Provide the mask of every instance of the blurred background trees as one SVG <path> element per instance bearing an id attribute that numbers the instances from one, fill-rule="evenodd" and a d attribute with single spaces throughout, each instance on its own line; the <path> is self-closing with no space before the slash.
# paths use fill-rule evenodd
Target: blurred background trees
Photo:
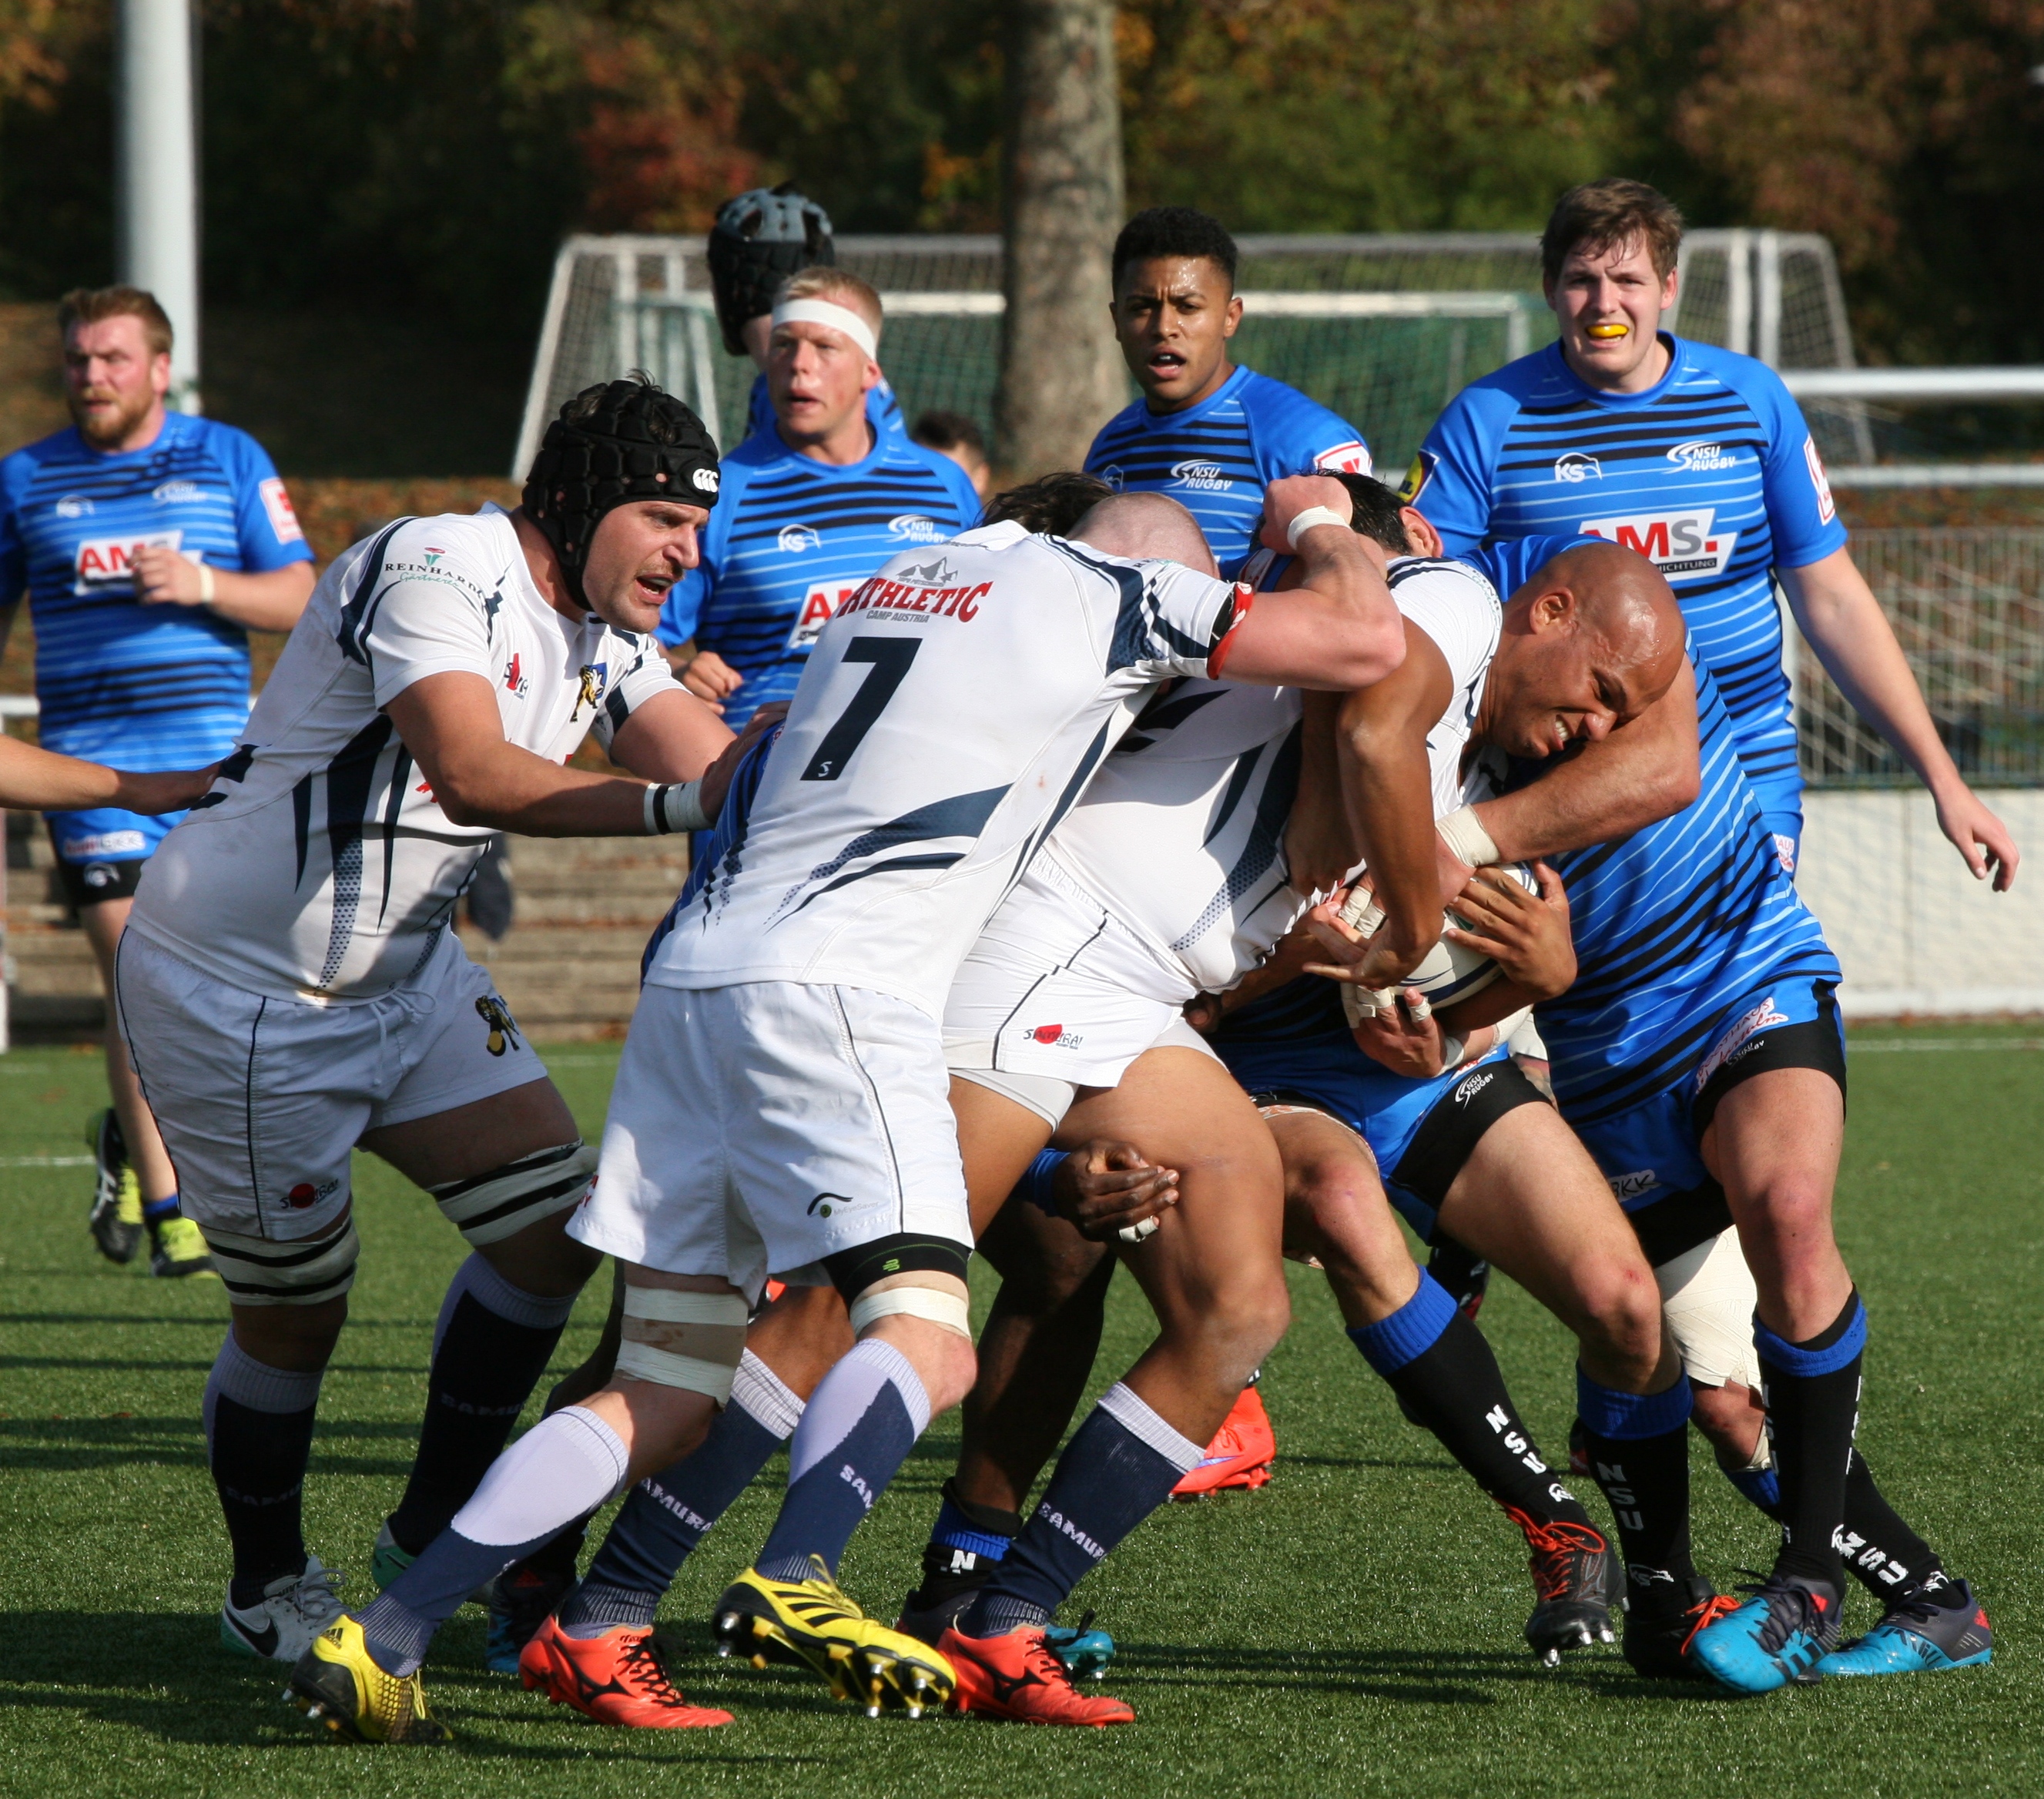
<path id="1" fill-rule="evenodd" d="M 840 232 L 997 229 L 1002 8 L 982 0 L 200 0 L 209 406 L 256 423 L 287 390 L 295 406 L 279 459 L 306 473 L 474 473 L 499 467 L 509 440 L 555 244 L 571 229 L 701 229 L 724 194 L 789 175 L 827 204 Z M 1772 225 L 1826 232 L 1838 247 L 1862 356 L 1871 361 L 2044 360 L 2037 219 L 2044 210 L 2044 0 L 1125 0 L 1116 18 L 1129 203 L 1197 203 L 1243 232 L 1533 228 L 1568 183 L 1600 172 L 1635 172 L 1669 189 L 1699 224 Z M 34 302 L 112 274 L 110 0 L 0 0 L 0 298 Z"/>

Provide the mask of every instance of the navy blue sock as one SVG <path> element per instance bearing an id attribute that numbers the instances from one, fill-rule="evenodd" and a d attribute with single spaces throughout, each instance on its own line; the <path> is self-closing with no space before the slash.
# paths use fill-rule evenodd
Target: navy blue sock
<path id="1" fill-rule="evenodd" d="M 1945 1578 L 1939 1555 L 1896 1513 L 1879 1490 L 1862 1453 L 1854 1449 L 1847 1472 L 1842 1528 L 1836 1541 L 1846 1571 L 1885 1605 L 1900 1596 Z M 1779 1522 L 1781 1516 L 1780 1488 L 1773 1466 L 1757 1471 L 1727 1470 L 1727 1476 L 1753 1504 Z"/>
<path id="2" fill-rule="evenodd" d="M 777 1520 L 755 1565 L 769 1579 L 797 1581 L 811 1578 L 810 1557 L 820 1555 L 833 1574 L 852 1533 L 891 1480 L 929 1420 L 928 1395 L 908 1358 L 882 1340 L 870 1337 L 857 1343 L 816 1387 L 791 1441 L 790 1486 Z"/>
<path id="3" fill-rule="evenodd" d="M 1079 1582 L 1170 1496 L 1172 1487 L 1201 1459 L 1202 1447 L 1183 1437 L 1126 1386 L 1117 1383 L 1103 1398 L 1066 1446 L 1037 1508 L 957 1625 L 962 1634 L 982 1638 L 1045 1623 Z"/>
<path id="4" fill-rule="evenodd" d="M 977 1504 L 959 1496 L 955 1478 L 945 1482 L 940 1509 L 922 1555 L 922 1584 L 909 1601 L 909 1608 L 925 1613 L 939 1609 L 966 1593 L 978 1591 L 1002 1560 L 1024 1524 L 1019 1514 Z"/>
<path id="5" fill-rule="evenodd" d="M 321 1374 L 275 1369 L 248 1356 L 229 1334 L 208 1380 L 202 1409 L 209 1461 L 233 1551 L 231 1601 L 246 1609 L 259 1603 L 269 1582 L 304 1570 L 307 1555 L 302 1534 L 302 1487 L 313 1435 Z"/>
<path id="6" fill-rule="evenodd" d="M 1516 1409 L 1486 1338 L 1430 1272 L 1421 1270 L 1416 1294 L 1401 1309 L 1370 1326 L 1350 1328 L 1347 1332 L 1373 1367 L 1397 1393 L 1412 1417 L 1432 1432 L 1490 1497 L 1539 1526 L 1563 1521 L 1589 1526 L 1589 1515 L 1545 1462 Z"/>
<path id="7" fill-rule="evenodd" d="M 557 1344 L 578 1296 L 536 1296 L 511 1286 L 478 1255 L 471 1255 L 455 1274 L 442 1305 L 429 1374 L 428 1401 L 414 1464 L 402 1499 L 389 1524 L 398 1547 L 414 1555 L 443 1530 L 499 1455 Z"/>
<path id="8" fill-rule="evenodd" d="M 558 1623 L 571 1635 L 596 1635 L 615 1624 L 651 1625 L 660 1600 L 683 1562 L 723 1513 L 740 1497 L 790 1435 L 801 1417 L 801 1404 L 756 1358 L 748 1357 L 735 1382 L 732 1398 L 695 1452 L 638 1483 L 627 1496 L 583 1581 L 558 1610 Z"/>
<path id="9" fill-rule="evenodd" d="M 1842 1594 L 1845 1572 L 1835 1538 L 1843 1521 L 1867 1326 L 1865 1310 L 1855 1288 L 1837 1318 L 1824 1332 L 1802 1343 L 1789 1343 L 1756 1320 L 1754 1332 L 1763 1376 L 1763 1394 L 1779 1476 L 1783 1540 L 1773 1572 L 1822 1582 Z"/>
<path id="10" fill-rule="evenodd" d="M 1630 1582 L 1639 1597 L 1650 1599 L 1663 1593 L 1687 1600 L 1687 1582 L 1696 1573 L 1690 1547 L 1688 1442 L 1693 1395 L 1687 1378 L 1680 1377 L 1663 1393 L 1639 1396 L 1607 1388 L 1577 1368 L 1578 1411 L 1592 1470 L 1612 1511 Z"/>

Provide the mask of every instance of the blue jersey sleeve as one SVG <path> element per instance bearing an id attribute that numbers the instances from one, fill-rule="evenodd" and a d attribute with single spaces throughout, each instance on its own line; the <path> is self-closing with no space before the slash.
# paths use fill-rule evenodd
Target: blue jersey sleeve
<path id="1" fill-rule="evenodd" d="M 0 461 L 0 609 L 10 609 L 19 602 L 27 583 L 27 555 L 18 525 L 17 511 L 21 491 L 26 485 L 25 459 L 17 454 Z"/>
<path id="2" fill-rule="evenodd" d="M 1814 439 L 1796 402 L 1775 371 L 1754 361 L 1741 366 L 1739 386 L 1762 421 L 1769 442 L 1764 463 L 1763 491 L 1777 567 L 1800 567 L 1819 560 L 1845 547 L 1847 540 Z"/>
<path id="3" fill-rule="evenodd" d="M 1601 543 L 1606 540 L 1588 536 L 1555 536 L 1502 540 L 1451 553 L 1458 559 L 1478 569 L 1488 578 L 1500 601 L 1508 604 L 1516 590 L 1552 558 L 1577 545 Z"/>
<path id="4" fill-rule="evenodd" d="M 1287 384 L 1259 375 L 1243 389 L 1242 401 L 1253 432 L 1258 475 L 1264 482 L 1320 470 L 1364 475 L 1372 472 L 1370 452 L 1362 432 L 1354 425 Z"/>
<path id="5" fill-rule="evenodd" d="M 1416 508 L 1441 535 L 1447 555 L 1462 557 L 1489 536 L 1494 502 L 1493 475 L 1504 436 L 1519 406 L 1516 395 L 1485 380 L 1466 386 L 1449 405 L 1430 430 L 1398 490 L 1404 503 Z"/>
<path id="6" fill-rule="evenodd" d="M 296 516 L 286 490 L 268 454 L 251 435 L 230 427 L 216 427 L 212 447 L 229 474 L 234 499 L 236 535 L 243 572 L 262 573 L 313 559 L 313 552 Z"/>
<path id="7" fill-rule="evenodd" d="M 954 515 L 940 518 L 937 521 L 961 532 L 976 525 L 984 508 L 975 488 L 963 469 L 953 459 L 938 452 L 929 452 L 932 460 L 943 479 L 954 509 Z"/>

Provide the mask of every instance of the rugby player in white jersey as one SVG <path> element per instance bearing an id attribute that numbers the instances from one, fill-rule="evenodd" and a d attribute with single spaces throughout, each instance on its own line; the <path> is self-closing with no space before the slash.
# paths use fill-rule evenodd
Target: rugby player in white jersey
<path id="1" fill-rule="evenodd" d="M 1387 589 L 1347 525 L 1347 494 L 1324 477 L 1275 482 L 1266 495 L 1274 530 L 1294 525 L 1307 583 L 1293 594 L 1258 597 L 1219 579 L 1190 515 L 1162 495 L 1119 495 L 1094 509 L 1070 543 L 999 525 L 895 558 L 833 615 L 805 673 L 746 829 L 653 955 L 613 1096 L 598 1185 L 571 1228 L 627 1263 L 623 1345 L 610 1386 L 546 1420 L 507 1452 L 448 1528 L 359 1617 L 344 1615 L 298 1664 L 292 1690 L 336 1728 L 373 1739 L 415 1736 L 427 1724 L 417 1673 L 434 1632 L 478 1582 L 701 1440 L 730 1393 L 749 1311 L 770 1273 L 828 1279 L 847 1300 L 857 1342 L 818 1386 L 792 1439 L 790 1491 L 761 1556 L 722 1601 L 871 1710 L 948 1699 L 954 1674 L 926 1645 L 866 1620 L 835 1584 L 836 1561 L 929 1420 L 968 1390 L 974 1374 L 964 1274 L 972 1240 L 939 1018 L 954 972 L 1001 898 L 1158 684 L 1184 675 L 1352 690 L 1395 667 L 1403 640 Z"/>
<path id="2" fill-rule="evenodd" d="M 348 1167 L 355 1147 L 374 1151 L 429 1192 L 475 1250 L 451 1283 L 437 1327 L 426 1422 L 412 1480 L 375 1559 L 387 1574 L 439 1531 L 493 1459 L 540 1374 L 597 1254 L 563 1235 L 566 1213 L 586 1194 L 597 1160 L 485 971 L 469 962 L 450 925 L 453 907 L 493 831 L 600 836 L 691 828 L 720 795 L 729 731 L 678 683 L 647 636 L 667 586 L 690 564 L 718 484 L 714 445 L 686 406 L 636 380 L 586 390 L 548 429 L 519 511 L 401 520 L 334 562 L 275 667 L 240 746 L 148 867 L 117 965 L 117 999 L 141 1081 L 228 1291 L 234 1320 L 206 1390 L 209 1451 L 235 1555 L 221 1631 L 229 1648 L 294 1662 L 338 1610 L 332 1574 L 305 1549 L 300 1502 L 320 1382 L 344 1322 L 359 1251 Z M 563 767 L 593 728 L 619 761 L 656 784 Z"/>

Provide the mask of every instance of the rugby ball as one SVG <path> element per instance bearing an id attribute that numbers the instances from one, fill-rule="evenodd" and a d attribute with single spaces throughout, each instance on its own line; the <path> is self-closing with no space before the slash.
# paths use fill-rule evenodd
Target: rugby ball
<path id="1" fill-rule="evenodd" d="M 1417 989 L 1438 1009 L 1480 991 L 1496 978 L 1499 971 L 1493 959 L 1444 939 L 1439 940 L 1397 990 L 1369 990 L 1350 982 L 1341 984 L 1345 1014 L 1352 1027 L 1391 1007 L 1397 990 Z M 1384 913 L 1368 890 L 1353 889 L 1337 916 L 1366 942 L 1383 921 Z M 1529 867 L 1523 863 L 1493 865 L 1533 894 L 1538 894 L 1538 884 Z M 1468 921 L 1450 909 L 1443 912 L 1443 928 L 1468 928 Z"/>

